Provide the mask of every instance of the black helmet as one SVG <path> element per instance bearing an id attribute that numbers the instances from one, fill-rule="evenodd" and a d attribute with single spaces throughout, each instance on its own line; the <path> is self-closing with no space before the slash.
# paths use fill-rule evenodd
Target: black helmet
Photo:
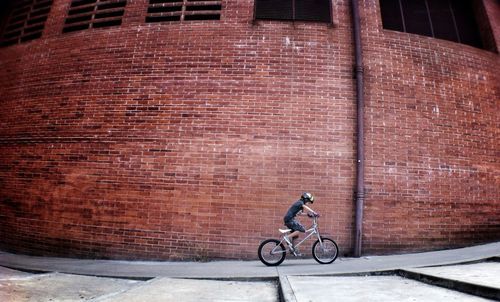
<path id="1" fill-rule="evenodd" d="M 305 202 L 309 202 L 312 203 L 314 202 L 314 198 L 312 194 L 307 192 L 306 192 L 301 195 L 301 200 Z"/>

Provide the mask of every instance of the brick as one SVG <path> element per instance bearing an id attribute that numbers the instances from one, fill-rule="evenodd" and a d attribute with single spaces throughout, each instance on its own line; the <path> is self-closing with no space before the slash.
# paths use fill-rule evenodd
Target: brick
<path id="1" fill-rule="evenodd" d="M 148 0 L 128 1 L 121 26 L 62 33 L 69 0 L 56 0 L 53 6 L 42 38 L 0 49 L 0 249 L 21 253 L 73 257 L 127 259 L 198 259 L 215 258 L 256 259 L 257 246 L 265 237 L 276 236 L 286 209 L 305 190 L 313 192 L 318 200 L 313 207 L 322 214 L 321 231 L 337 240 L 344 254 L 351 252 L 353 240 L 356 142 L 355 123 L 356 113 L 353 47 L 349 1 L 334 1 L 334 26 L 317 23 L 261 21 L 253 22 L 253 1 L 222 0 L 222 20 L 160 23 L 144 23 Z M 364 252 L 379 254 L 456 247 L 500 239 L 498 139 L 498 53 L 428 37 L 383 30 L 377 1 L 365 0 L 361 4 L 365 81 L 366 198 L 364 212 Z M 486 38 L 499 43 L 498 5 L 492 0 L 484 0 L 484 15 L 489 16 L 491 32 Z"/>

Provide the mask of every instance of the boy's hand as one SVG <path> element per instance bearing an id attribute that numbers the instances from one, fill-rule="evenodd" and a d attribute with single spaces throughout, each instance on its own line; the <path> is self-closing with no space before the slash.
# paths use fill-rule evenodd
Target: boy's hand
<path id="1" fill-rule="evenodd" d="M 315 217 L 320 217 L 320 215 L 318 213 L 314 212 L 310 213 L 308 213 L 308 217 L 312 218 Z"/>

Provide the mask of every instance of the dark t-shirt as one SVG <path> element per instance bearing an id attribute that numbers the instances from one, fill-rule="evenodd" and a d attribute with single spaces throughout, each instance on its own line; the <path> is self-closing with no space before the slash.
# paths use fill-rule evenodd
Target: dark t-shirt
<path id="1" fill-rule="evenodd" d="M 304 202 L 301 200 L 299 200 L 292 204 L 292 205 L 289 209 L 284 217 L 284 222 L 285 222 L 292 220 L 302 209 L 303 211 Z"/>

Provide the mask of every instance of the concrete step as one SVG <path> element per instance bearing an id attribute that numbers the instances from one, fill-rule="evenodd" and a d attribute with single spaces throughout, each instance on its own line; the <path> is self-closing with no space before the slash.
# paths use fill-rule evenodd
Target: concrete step
<path id="1" fill-rule="evenodd" d="M 400 270 L 399 274 L 404 277 L 424 282 L 428 284 L 435 285 L 478 296 L 490 299 L 500 300 L 500 263 L 489 261 L 488 262 L 469 264 L 420 268 L 404 269 Z"/>
<path id="2" fill-rule="evenodd" d="M 45 274 L 34 274 L 30 275 L 10 277 L 4 276 L 0 282 L 0 301 L 32 302 L 45 301 L 87 301 L 96 297 L 111 293 L 123 291 L 137 284 L 140 281 L 97 277 L 55 273 L 47 273 Z"/>
<path id="3" fill-rule="evenodd" d="M 289 282 L 291 290 L 283 292 L 284 296 L 283 301 L 288 302 L 329 302 L 333 301 L 352 302 L 380 301 L 389 302 L 417 302 L 442 301 L 480 302 L 489 300 L 476 296 L 412 280 L 395 275 L 381 275 L 369 276 L 333 276 L 327 277 L 323 276 L 319 277 L 303 276 L 288 276 L 284 278 Z"/>
<path id="4" fill-rule="evenodd" d="M 258 301 L 261 302 L 279 302 L 277 283 L 271 282 L 256 282 L 230 281 L 187 279 L 181 279 L 162 277 L 153 279 L 119 294 L 100 298 L 92 300 L 94 302 L 119 302 L 172 301 L 194 302 L 203 301 L 223 301 L 246 302 Z"/>

